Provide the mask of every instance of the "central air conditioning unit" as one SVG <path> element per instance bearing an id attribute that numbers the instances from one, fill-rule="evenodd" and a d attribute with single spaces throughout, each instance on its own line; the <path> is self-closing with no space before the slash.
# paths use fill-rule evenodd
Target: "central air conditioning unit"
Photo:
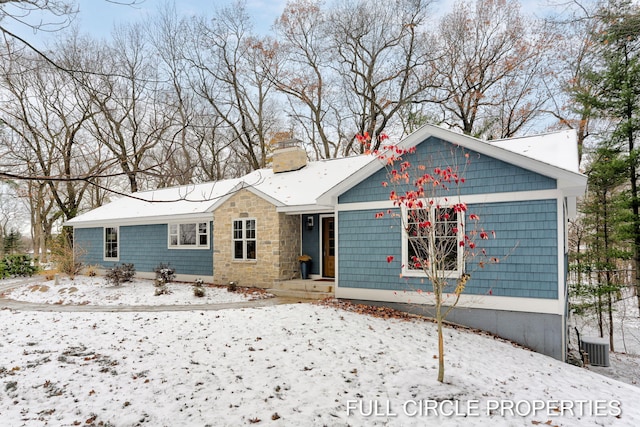
<path id="1" fill-rule="evenodd" d="M 610 366 L 609 357 L 609 349 L 610 347 L 608 339 L 596 337 L 586 337 L 582 339 L 582 350 L 587 354 L 590 365 L 606 367 Z"/>

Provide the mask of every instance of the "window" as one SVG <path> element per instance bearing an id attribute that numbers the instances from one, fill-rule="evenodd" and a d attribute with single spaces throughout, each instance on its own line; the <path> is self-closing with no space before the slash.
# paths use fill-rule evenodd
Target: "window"
<path id="1" fill-rule="evenodd" d="M 238 219 L 233 221 L 233 258 L 236 260 L 256 260 L 256 219 Z"/>
<path id="2" fill-rule="evenodd" d="M 119 251 L 118 247 L 119 237 L 119 231 L 118 227 L 104 227 L 104 260 L 119 260 Z"/>
<path id="3" fill-rule="evenodd" d="M 404 274 L 417 276 L 424 275 L 423 267 L 436 263 L 433 267 L 445 277 L 458 277 L 463 271 L 463 248 L 458 244 L 463 238 L 463 228 L 464 212 L 457 212 L 451 207 L 433 207 L 421 209 L 406 209 L 406 228 L 405 241 L 403 245 L 403 254 Z"/>
<path id="4" fill-rule="evenodd" d="M 208 249 L 209 245 L 209 222 L 202 222 L 200 223 L 191 223 L 169 224 L 168 229 L 168 234 L 169 248 L 189 248 L 193 249 L 197 248 L 204 249 Z"/>

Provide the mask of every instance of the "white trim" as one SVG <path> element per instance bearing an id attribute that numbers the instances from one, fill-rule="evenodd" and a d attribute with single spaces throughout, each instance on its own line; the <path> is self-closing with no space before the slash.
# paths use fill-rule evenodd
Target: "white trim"
<path id="1" fill-rule="evenodd" d="M 186 214 L 166 215 L 155 217 L 127 218 L 114 220 L 99 220 L 87 221 L 77 224 L 72 223 L 68 225 L 78 229 L 83 228 L 101 228 L 105 226 L 105 223 L 114 224 L 114 226 L 127 226 L 150 225 L 155 225 L 179 222 L 185 223 L 202 222 L 208 222 L 213 221 L 213 215 L 210 213 L 200 213 L 196 214 Z"/>
<path id="2" fill-rule="evenodd" d="M 102 227 L 103 229 L 102 249 L 103 249 L 102 256 L 103 254 L 103 261 L 111 262 L 115 262 L 119 261 L 119 256 L 121 248 L 121 236 L 119 226 L 115 225 L 106 225 Z M 107 250 L 106 245 L 106 238 L 107 228 L 112 229 L 116 229 L 116 247 L 117 257 L 107 257 L 106 254 Z"/>
<path id="3" fill-rule="evenodd" d="M 468 205 L 477 204 L 485 204 L 506 202 L 543 200 L 558 199 L 563 197 L 562 191 L 554 189 L 548 190 L 527 191 L 515 192 L 474 194 L 455 196 L 455 200 L 465 203 Z M 381 201 L 362 202 L 338 204 L 336 207 L 337 211 L 354 211 L 399 208 L 390 200 L 385 200 Z"/>
<path id="4" fill-rule="evenodd" d="M 568 226 L 566 217 L 565 202 L 565 198 L 558 198 L 557 205 L 557 255 L 558 259 L 557 264 L 558 287 L 557 291 L 559 303 L 562 310 L 562 329 L 561 342 L 562 346 L 561 353 L 561 360 L 565 361 L 566 355 L 566 338 L 567 333 L 566 328 L 566 290 L 567 284 L 565 280 L 566 276 L 565 270 L 567 267 L 565 264 L 565 253 L 568 249 Z"/>
<path id="5" fill-rule="evenodd" d="M 247 262 L 254 263 L 258 260 L 257 256 L 258 248 L 258 223 L 257 218 L 253 217 L 238 217 L 232 218 L 231 237 L 231 258 L 232 262 Z M 251 239 L 247 239 L 246 234 L 246 221 L 254 221 L 255 238 Z M 255 258 L 247 258 L 247 247 L 246 243 L 250 240 L 255 242 L 255 252 L 256 250 Z M 243 258 L 235 258 L 235 241 L 243 241 Z M 243 224 L 242 229 L 242 239 L 235 239 L 235 221 L 242 221 Z"/>
<path id="6" fill-rule="evenodd" d="M 249 185 L 242 188 L 249 191 L 255 195 L 263 199 L 273 205 L 277 208 L 278 207 L 284 206 L 284 205 L 280 200 L 276 199 L 275 198 L 268 195 L 264 192 L 255 188 L 255 187 Z"/>
<path id="7" fill-rule="evenodd" d="M 564 308 L 558 299 L 551 299 L 508 297 L 488 295 L 482 295 L 462 294 L 456 308 L 467 308 L 536 313 L 564 315 Z M 336 280 L 335 298 L 375 301 L 394 303 L 407 303 L 417 305 L 433 305 L 433 294 L 424 293 L 418 293 L 414 291 L 400 291 L 341 287 Z M 446 299 L 442 304 L 446 306 Z"/>
<path id="8" fill-rule="evenodd" d="M 407 216 L 408 209 L 405 204 L 401 206 L 401 224 L 402 222 L 401 233 L 402 238 L 401 245 L 401 253 L 402 273 L 403 277 L 415 277 L 428 278 L 427 273 L 422 269 L 410 269 L 408 257 L 409 251 L 409 243 L 410 237 L 407 232 L 406 227 L 409 223 Z M 456 236 L 456 270 L 446 270 L 438 271 L 437 275 L 446 278 L 458 278 L 462 275 L 465 265 L 464 248 L 458 244 L 462 239 L 465 222 L 465 212 L 458 212 L 457 216 L 458 232 Z M 435 206 L 431 206 L 428 202 L 423 209 L 429 209 L 429 220 L 435 225 L 436 221 L 433 216 L 436 209 L 439 209 Z M 435 227 L 430 227 L 430 235 L 428 238 L 431 242 L 435 242 Z M 449 202 L 440 206 L 445 209 L 450 208 L 453 203 Z M 433 252 L 431 251 L 428 258 L 433 259 Z M 439 205 L 439 201 L 435 201 L 435 204 Z"/>
<path id="9" fill-rule="evenodd" d="M 268 195 L 264 192 L 256 188 L 252 185 L 248 184 L 244 181 L 241 181 L 233 187 L 224 195 L 219 198 L 208 210 L 210 212 L 214 211 L 223 204 L 227 202 L 232 196 L 239 193 L 243 190 L 247 190 L 258 197 L 263 199 L 276 207 L 281 207 L 285 205 L 282 202 Z M 247 177 L 245 176 L 243 179 Z"/>
<path id="10" fill-rule="evenodd" d="M 187 222 L 178 222 L 174 221 L 167 223 L 167 249 L 176 250 L 209 250 L 211 246 L 211 221 Z M 180 226 L 187 224 L 195 224 L 196 228 L 196 244 L 192 245 L 185 245 L 179 243 L 180 235 Z M 199 232 L 199 224 L 206 224 L 206 230 L 207 244 L 202 246 L 199 242 L 199 238 L 203 235 Z M 171 226 L 174 225 L 178 227 L 178 232 L 176 236 L 178 240 L 178 244 L 174 245 L 171 244 Z"/>
<path id="11" fill-rule="evenodd" d="M 282 206 L 276 207 L 276 212 L 280 213 L 284 213 L 290 215 L 294 215 L 301 214 L 299 215 L 308 214 L 320 214 L 334 211 L 334 207 L 330 206 L 318 205 L 315 204 L 311 205 L 304 205 L 286 206 Z"/>
<path id="12" fill-rule="evenodd" d="M 567 202 L 567 215 L 568 215 L 567 219 L 574 218 L 577 216 L 577 197 L 569 196 L 571 197 L 567 197 L 566 204 Z"/>

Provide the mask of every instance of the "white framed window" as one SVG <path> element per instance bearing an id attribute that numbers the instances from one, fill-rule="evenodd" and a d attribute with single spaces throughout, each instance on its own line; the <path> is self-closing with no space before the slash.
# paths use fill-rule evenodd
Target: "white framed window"
<path id="1" fill-rule="evenodd" d="M 235 219 L 233 222 L 233 234 L 232 238 L 233 242 L 233 260 L 256 260 L 256 251 L 257 247 L 256 234 L 256 219 Z"/>
<path id="2" fill-rule="evenodd" d="M 119 227 L 104 227 L 103 231 L 104 255 L 104 260 L 109 261 L 119 261 Z"/>
<path id="3" fill-rule="evenodd" d="M 209 249 L 209 222 L 195 222 L 193 223 L 172 223 L 168 224 L 168 248 L 203 249 Z"/>
<path id="4" fill-rule="evenodd" d="M 414 209 L 404 208 L 403 213 L 404 224 L 402 248 L 403 270 L 403 276 L 417 276 L 422 277 L 426 276 L 425 269 L 434 268 L 441 277 L 460 277 L 464 269 L 464 246 L 459 245 L 464 239 L 464 212 L 447 206 L 429 206 L 431 207 Z"/>

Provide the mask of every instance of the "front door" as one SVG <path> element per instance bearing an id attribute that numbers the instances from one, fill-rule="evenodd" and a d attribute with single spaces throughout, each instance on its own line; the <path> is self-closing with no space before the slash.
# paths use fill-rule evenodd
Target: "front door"
<path id="1" fill-rule="evenodd" d="M 326 217 L 322 219 L 322 238 L 323 268 L 322 273 L 323 277 L 335 277 L 335 224 L 334 217 Z"/>

